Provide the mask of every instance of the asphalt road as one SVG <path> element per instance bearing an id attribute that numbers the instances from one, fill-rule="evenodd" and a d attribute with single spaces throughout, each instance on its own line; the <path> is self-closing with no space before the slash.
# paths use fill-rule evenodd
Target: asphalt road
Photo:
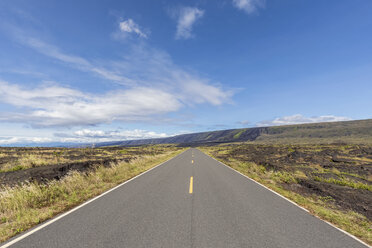
<path id="1" fill-rule="evenodd" d="M 259 248 L 270 247 L 313 247 L 345 247 L 350 248 L 367 247 L 357 241 L 261 186 L 223 165 L 196 149 L 190 149 L 173 159 L 67 215 L 11 245 L 10 247 L 49 247 L 127 247 L 173 247 L 177 248 L 188 247 L 224 247 L 255 247 Z"/>

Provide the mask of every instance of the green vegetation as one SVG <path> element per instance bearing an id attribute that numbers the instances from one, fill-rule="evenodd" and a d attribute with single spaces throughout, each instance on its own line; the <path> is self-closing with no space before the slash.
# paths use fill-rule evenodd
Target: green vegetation
<path id="1" fill-rule="evenodd" d="M 112 163 L 110 167 L 99 166 L 95 169 L 85 173 L 80 173 L 76 171 L 70 171 L 69 174 L 58 181 L 53 180 L 46 184 L 34 182 L 13 187 L 3 186 L 0 189 L 0 242 L 4 241 L 13 236 L 62 212 L 66 211 L 83 202 L 131 178 L 180 153 L 183 149 L 173 148 L 164 149 L 156 155 L 151 155 L 145 154 L 137 157 L 129 162 Z M 147 148 L 152 150 L 157 148 Z M 138 150 L 143 148 L 134 148 Z"/>
<path id="2" fill-rule="evenodd" d="M 350 180 L 348 180 L 344 178 L 338 179 L 330 178 L 326 179 L 316 176 L 314 178 L 315 181 L 330 183 L 331 184 L 335 184 L 343 186 L 347 186 L 356 189 L 363 189 L 367 190 L 372 191 L 372 185 L 369 185 L 358 182 L 354 182 Z"/>
<path id="3" fill-rule="evenodd" d="M 247 130 L 243 129 L 241 130 L 234 135 L 233 138 L 235 139 L 239 139 L 242 134 Z"/>
<path id="4" fill-rule="evenodd" d="M 294 148 L 288 147 L 288 152 L 292 153 L 293 152 L 296 150 L 292 149 Z"/>

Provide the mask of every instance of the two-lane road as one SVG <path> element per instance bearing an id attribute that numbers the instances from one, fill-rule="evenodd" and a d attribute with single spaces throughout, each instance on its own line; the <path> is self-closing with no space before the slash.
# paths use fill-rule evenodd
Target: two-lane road
<path id="1" fill-rule="evenodd" d="M 173 247 L 177 248 L 188 247 L 224 247 L 281 247 L 285 248 L 296 247 L 338 247 L 357 248 L 366 246 L 340 231 L 322 221 L 263 187 L 228 168 L 196 149 L 190 149 L 180 155 L 120 187 L 50 224 L 26 237 L 15 237 L 17 241 L 9 247 L 69 247 L 73 248 L 82 247 Z"/>

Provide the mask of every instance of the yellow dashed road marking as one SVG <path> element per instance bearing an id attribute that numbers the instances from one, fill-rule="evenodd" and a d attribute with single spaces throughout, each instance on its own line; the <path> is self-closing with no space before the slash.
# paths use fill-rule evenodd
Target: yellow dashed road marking
<path id="1" fill-rule="evenodd" d="M 189 190 L 189 194 L 192 194 L 193 192 L 193 177 L 190 177 L 190 183 Z"/>

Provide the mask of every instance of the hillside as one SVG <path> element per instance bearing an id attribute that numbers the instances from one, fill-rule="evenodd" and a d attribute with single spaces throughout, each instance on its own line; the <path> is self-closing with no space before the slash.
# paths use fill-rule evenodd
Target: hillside
<path id="1" fill-rule="evenodd" d="M 318 123 L 295 125 L 267 127 L 261 127 L 225 130 L 206 132 L 186 134 L 166 138 L 135 140 L 99 143 L 97 146 L 111 146 L 115 145 L 122 146 L 133 146 L 151 144 L 181 144 L 190 145 L 207 144 L 233 142 L 243 142 L 268 143 L 359 143 L 363 144 L 372 143 L 372 119 L 362 120 L 339 122 Z"/>

